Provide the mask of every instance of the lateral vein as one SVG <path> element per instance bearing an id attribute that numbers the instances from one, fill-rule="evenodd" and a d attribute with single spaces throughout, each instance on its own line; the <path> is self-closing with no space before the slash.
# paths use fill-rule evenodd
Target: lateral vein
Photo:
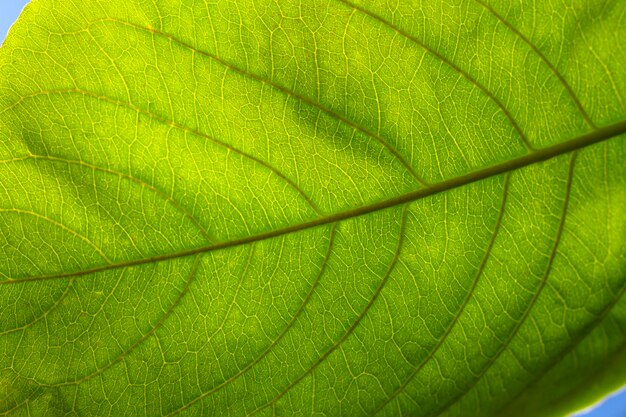
<path id="1" fill-rule="evenodd" d="M 83 270 L 22 278 L 10 279 L 0 281 L 0 285 L 4 285 L 81 276 L 116 269 L 153 263 L 210 252 L 260 241 L 354 218 L 385 209 L 412 202 L 492 177 L 551 159 L 607 140 L 626 133 L 626 120 L 618 122 L 579 136 L 574 139 L 556 144 L 510 160 L 453 178 L 391 198 L 353 209 L 331 215 L 319 217 L 309 221 L 233 240 L 215 243 L 199 247 L 161 255 L 88 268 Z"/>

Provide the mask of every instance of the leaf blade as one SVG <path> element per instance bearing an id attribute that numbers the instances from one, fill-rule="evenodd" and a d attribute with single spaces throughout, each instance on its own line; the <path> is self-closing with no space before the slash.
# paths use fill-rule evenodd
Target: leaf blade
<path id="1" fill-rule="evenodd" d="M 623 11 L 617 2 L 574 8 L 574 24 L 565 13 L 567 33 L 578 22 L 600 21 L 574 32 L 589 48 L 571 52 L 572 57 L 593 55 L 588 72 L 540 37 L 525 15 L 501 3 L 449 2 L 427 8 L 408 3 L 367 5 L 340 0 L 312 5 L 294 2 L 216 5 L 130 2 L 124 14 L 111 3 L 84 9 L 36 1 L 15 32 L 34 36 L 13 35 L 1 52 L 0 172 L 14 184 L 0 189 L 4 223 L 0 230 L 3 286 L 2 377 L 16 382 L 17 390 L 0 396 L 7 409 L 21 406 L 42 413 L 210 414 L 267 412 L 349 414 L 491 415 L 517 398 L 539 409 L 550 399 L 522 394 L 552 369 L 606 315 L 620 324 L 617 296 L 624 286 L 623 160 L 625 123 L 617 74 L 619 49 L 611 50 L 596 34 L 609 32 Z M 567 155 L 578 155 L 581 175 L 567 169 Z M 123 411 L 114 397 L 141 399 Z M 51 339 L 46 350 L 38 350 L 42 336 Z M 558 215 L 571 204 L 571 216 Z M 568 272 L 579 284 L 570 288 Z M 591 360 L 602 362 L 599 348 Z M 32 367 L 33 357 L 46 366 Z"/>

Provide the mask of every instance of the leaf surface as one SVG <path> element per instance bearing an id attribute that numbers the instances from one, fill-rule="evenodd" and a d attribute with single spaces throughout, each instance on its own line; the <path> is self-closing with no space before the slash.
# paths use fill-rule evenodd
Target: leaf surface
<path id="1" fill-rule="evenodd" d="M 626 3 L 619 0 L 527 3 L 501 0 L 389 1 L 238 1 L 152 0 L 70 1 L 32 0 L 0 50 L 0 412 L 9 415 L 232 415 L 425 416 L 562 415 L 625 383 L 626 303 L 626 48 Z"/>

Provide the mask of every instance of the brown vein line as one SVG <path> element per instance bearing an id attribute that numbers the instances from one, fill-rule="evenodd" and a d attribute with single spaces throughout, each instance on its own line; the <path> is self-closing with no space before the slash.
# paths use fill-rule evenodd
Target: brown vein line
<path id="1" fill-rule="evenodd" d="M 43 384 L 30 378 L 20 377 L 38 385 L 37 389 L 46 388 L 56 388 L 66 386 L 76 385 L 89 380 L 101 374 L 128 355 L 142 343 L 152 335 L 153 335 L 179 304 L 181 300 L 187 292 L 195 276 L 201 256 L 197 256 L 194 262 L 188 279 L 183 290 L 166 312 L 148 332 L 129 347 L 126 351 L 122 353 L 116 358 L 102 368 L 91 374 L 77 380 L 53 384 Z M 18 404 L 15 408 L 27 403 L 29 399 L 25 399 L 22 403 Z"/>
<path id="2" fill-rule="evenodd" d="M 188 219 L 208 241 L 212 240 L 207 230 L 201 225 L 197 219 L 173 198 L 164 192 L 138 178 L 132 176 L 119 171 L 101 167 L 78 160 L 72 160 L 55 156 L 31 154 L 20 158 L 16 158 L 7 162 L 22 162 L 30 159 L 64 163 L 70 165 L 75 165 L 88 168 L 95 171 L 103 172 L 108 174 L 115 175 L 135 183 L 149 190 L 167 201 L 176 209 Z"/>
<path id="3" fill-rule="evenodd" d="M 553 74 L 557 77 L 568 93 L 587 124 L 592 128 L 596 127 L 590 118 L 576 94 L 560 72 L 547 58 L 534 43 L 530 41 L 527 37 L 513 26 L 500 15 L 488 4 L 481 0 L 474 0 L 480 5 L 493 15 L 498 20 L 530 47 L 541 60 L 546 64 Z"/>
<path id="4" fill-rule="evenodd" d="M 77 88 L 71 89 L 43 90 L 31 93 L 27 95 L 20 97 L 21 98 L 3 111 L 5 111 L 21 103 L 26 99 L 43 95 L 49 95 L 78 94 L 134 111 L 167 125 L 188 133 L 195 136 L 203 138 L 230 151 L 250 160 L 264 167 L 279 177 L 295 190 L 308 204 L 318 215 L 322 214 L 318 207 L 311 199 L 298 185 L 277 169 L 270 164 L 256 157 L 246 153 L 224 142 L 202 132 L 177 123 L 167 118 L 143 109 L 133 104 L 118 100 L 113 98 Z"/>
<path id="5" fill-rule="evenodd" d="M 25 405 L 28 405 L 28 402 L 35 397 L 39 397 L 42 394 L 40 386 L 32 389 L 32 391 L 29 396 L 22 401 L 18 403 L 14 406 L 13 407 L 2 412 L 0 412 L 0 416 L 4 416 L 12 414 L 17 410 Z M 3 402 L 5 401 L 3 398 Z M 30 412 L 28 415 L 30 416 Z M 5 405 L 1 403 L 0 403 L 0 404 Z"/>
<path id="6" fill-rule="evenodd" d="M 523 386 L 516 395 L 512 397 L 509 401 L 500 408 L 496 414 L 497 416 L 505 409 L 513 403 L 527 391 L 541 381 L 544 376 L 546 375 L 568 355 L 574 351 L 586 338 L 588 336 L 606 319 L 613 309 L 626 293 L 626 283 L 623 283 L 620 289 L 613 298 L 602 311 L 599 316 L 589 323 L 567 348 L 557 356 L 556 354 L 541 374 L 530 381 Z"/>
<path id="7" fill-rule="evenodd" d="M 14 208 L 0 208 L 0 213 L 9 213 L 25 215 L 29 215 L 36 218 L 47 222 L 67 232 L 85 243 L 98 253 L 108 264 L 111 264 L 112 262 L 102 250 L 96 245 L 87 237 L 81 234 L 59 222 L 51 218 L 38 213 L 33 211 L 26 210 Z"/>
<path id="8" fill-rule="evenodd" d="M 228 307 L 226 312 L 221 320 L 221 322 L 217 328 L 209 335 L 209 330 L 206 331 L 206 338 L 205 345 L 210 345 L 213 339 L 218 332 L 222 332 L 225 325 L 231 313 L 232 309 L 236 304 L 237 299 L 245 281 L 248 276 L 248 271 L 250 267 L 255 250 L 255 246 L 253 244 L 247 252 L 246 262 L 242 273 L 238 274 L 240 275 L 235 292 L 232 297 L 230 302 L 228 303 Z M 237 262 L 237 266 L 241 263 Z"/>
<path id="9" fill-rule="evenodd" d="M 52 279 L 59 279 L 96 273 L 112 269 L 165 261 L 177 258 L 195 255 L 251 243 L 353 218 L 418 200 L 482 180 L 534 164 L 602 142 L 622 134 L 626 133 L 626 121 L 622 121 L 580 136 L 574 139 L 541 149 L 529 154 L 472 172 L 398 196 L 383 200 L 364 206 L 297 224 L 228 241 L 220 242 L 204 246 L 167 254 L 116 263 L 109 265 L 99 266 L 77 271 L 57 273 L 46 275 L 0 281 L 0 285 L 6 285 Z"/>
<path id="10" fill-rule="evenodd" d="M 111 22 L 132 27 L 138 30 L 155 34 L 168 39 L 173 42 L 183 47 L 215 61 L 227 68 L 245 77 L 267 85 L 276 90 L 282 93 L 319 110 L 334 119 L 362 133 L 378 142 L 400 162 L 403 166 L 414 178 L 419 183 L 424 186 L 429 184 L 417 174 L 413 168 L 395 148 L 388 143 L 379 135 L 360 126 L 346 117 L 326 107 L 320 103 L 287 88 L 271 80 L 238 67 L 214 54 L 198 49 L 192 45 L 180 40 L 171 34 L 118 19 L 108 18 L 95 21 L 91 23 L 106 22 Z"/>
<path id="11" fill-rule="evenodd" d="M 27 329 L 34 325 L 48 316 L 56 307 L 60 305 L 63 300 L 67 297 L 71 289 L 72 289 L 75 278 L 71 278 L 68 282 L 62 294 L 55 300 L 53 304 L 48 307 L 43 313 L 31 321 L 18 327 L 16 327 L 0 332 L 0 336 L 2 336 L 19 331 Z"/>
<path id="12" fill-rule="evenodd" d="M 404 205 L 402 209 L 401 221 L 397 245 L 392 259 L 388 269 L 385 275 L 378 286 L 375 290 L 367 304 L 362 311 L 339 340 L 338 340 L 303 373 L 294 380 L 286 387 L 273 399 L 264 405 L 259 407 L 247 414 L 248 417 L 276 404 L 287 392 L 309 375 L 324 361 L 351 335 L 361 322 L 375 302 L 382 291 L 388 280 L 398 261 L 404 237 L 404 230 L 406 223 L 408 205 Z"/>
<path id="13" fill-rule="evenodd" d="M 195 403 L 213 394 L 226 386 L 245 374 L 257 364 L 266 356 L 270 353 L 273 348 L 277 345 L 293 326 L 308 304 L 318 286 L 332 252 L 335 234 L 336 225 L 332 224 L 330 228 L 329 239 L 328 245 L 322 265 L 311 288 L 300 306 L 290 321 L 276 339 L 256 358 L 237 373 L 211 389 L 190 401 L 182 407 L 171 412 L 165 416 L 176 415 L 185 410 Z"/>
<path id="14" fill-rule="evenodd" d="M 622 282 L 622 285 L 613 298 L 604 308 L 600 314 L 586 326 L 582 330 L 565 350 L 552 358 L 551 363 L 543 370 L 542 374 L 536 377 L 524 385 L 515 396 L 514 396 L 498 410 L 497 414 L 501 413 L 506 407 L 513 403 L 529 389 L 541 381 L 542 377 L 546 375 L 568 355 L 572 352 L 606 319 L 609 314 L 626 293 L 626 282 Z"/>
<path id="15" fill-rule="evenodd" d="M 555 241 L 550 254 L 544 275 L 539 286 L 535 292 L 527 307 L 505 341 L 474 380 L 465 390 L 465 392 L 454 396 L 439 410 L 428 415 L 430 416 L 439 416 L 446 412 L 450 407 L 459 401 L 477 385 L 492 367 L 503 352 L 509 347 L 511 342 L 523 324 L 526 320 L 546 285 L 557 251 L 564 227 L 570 198 L 574 168 L 577 153 L 575 151 L 571 156 L 568 171 L 567 182 L 562 211 L 560 218 Z"/>
<path id="16" fill-rule="evenodd" d="M 524 145 L 528 151 L 535 151 L 535 149 L 521 129 L 516 121 L 508 110 L 500 100 L 483 85 L 465 71 L 443 55 L 420 40 L 384 18 L 347 0 L 334 0 L 341 3 L 351 8 L 360 12 L 381 23 L 390 29 L 421 47 L 442 62 L 458 73 L 476 87 L 491 100 L 492 100 L 503 113 L 519 136 Z"/>
<path id="17" fill-rule="evenodd" d="M 399 387 L 372 412 L 371 416 L 375 416 L 392 401 L 397 397 L 434 356 L 438 350 L 443 344 L 459 320 L 470 300 L 484 271 L 500 228 L 507 200 L 510 178 L 510 174 L 507 173 L 504 180 L 504 186 L 503 193 L 497 219 L 487 248 L 470 288 L 457 313 L 437 343 L 429 353 L 427 357 L 413 370 Z"/>
<path id="18" fill-rule="evenodd" d="M 0 208 L 0 213 L 4 212 L 30 215 L 48 222 L 57 227 L 68 232 L 89 245 L 102 257 L 104 261 L 110 264 L 111 261 L 102 250 L 89 239 L 81 234 L 53 219 L 35 212 L 17 209 L 6 209 Z M 43 313 L 26 324 L 0 332 L 0 336 L 2 336 L 19 331 L 24 331 L 47 317 L 50 313 L 52 311 L 57 308 L 68 295 L 74 284 L 76 278 L 71 278 L 67 284 L 63 292 Z M 23 159 L 16 159 L 13 161 L 19 161 Z"/>
<path id="19" fill-rule="evenodd" d="M 103 168 L 80 161 L 76 161 L 63 158 L 48 156 L 31 154 L 21 158 L 16 158 L 6 161 L 0 161 L 0 163 L 15 162 L 22 162 L 32 159 L 36 160 L 39 159 L 47 161 L 73 164 L 89 168 L 94 170 L 116 175 L 122 178 L 125 178 L 142 186 L 154 192 L 168 201 L 192 222 L 205 237 L 210 240 L 209 235 L 205 228 L 201 226 L 197 220 L 171 197 L 141 180 L 118 171 Z M 14 328 L 0 332 L 0 336 L 17 331 L 27 329 L 44 318 L 65 299 L 73 285 L 75 278 L 72 278 L 59 298 L 41 315 L 27 324 Z M 94 247 L 104 260 L 110 263 L 111 261 L 92 242 L 87 239 L 87 243 Z M 67 228 L 60 223 L 52 222 L 65 230 Z M 0 212 L 8 210 L 0 209 Z M 72 232 L 74 233 L 78 236 L 77 232 Z"/>
<path id="20" fill-rule="evenodd" d="M 42 384 L 38 383 L 40 386 L 48 388 L 76 385 L 92 379 L 101 374 L 126 357 L 134 350 L 157 331 L 178 306 L 188 291 L 195 278 L 200 262 L 201 256 L 198 255 L 194 260 L 188 277 L 186 281 L 183 289 L 167 310 L 156 322 L 150 329 L 150 330 L 137 340 L 129 347 L 125 351 L 121 353 L 114 359 L 101 368 L 94 372 L 81 378 L 71 381 L 66 381 L 61 383 L 51 384 Z"/>

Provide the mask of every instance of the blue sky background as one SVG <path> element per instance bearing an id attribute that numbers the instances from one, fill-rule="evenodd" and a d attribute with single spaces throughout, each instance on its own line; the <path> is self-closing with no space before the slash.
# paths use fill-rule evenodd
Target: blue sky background
<path id="1" fill-rule="evenodd" d="M 26 0 L 0 0 L 0 42 L 3 42 L 5 38 L 10 27 L 17 18 L 23 7 L 30 1 Z"/>
<path id="2" fill-rule="evenodd" d="M 622 389 L 619 393 L 609 396 L 607 400 L 592 410 L 578 413 L 573 416 L 578 417 L 626 417 L 626 389 Z M 3 42 L 10 27 L 17 18 L 23 8 L 30 0 L 0 0 L 0 42 Z"/>

